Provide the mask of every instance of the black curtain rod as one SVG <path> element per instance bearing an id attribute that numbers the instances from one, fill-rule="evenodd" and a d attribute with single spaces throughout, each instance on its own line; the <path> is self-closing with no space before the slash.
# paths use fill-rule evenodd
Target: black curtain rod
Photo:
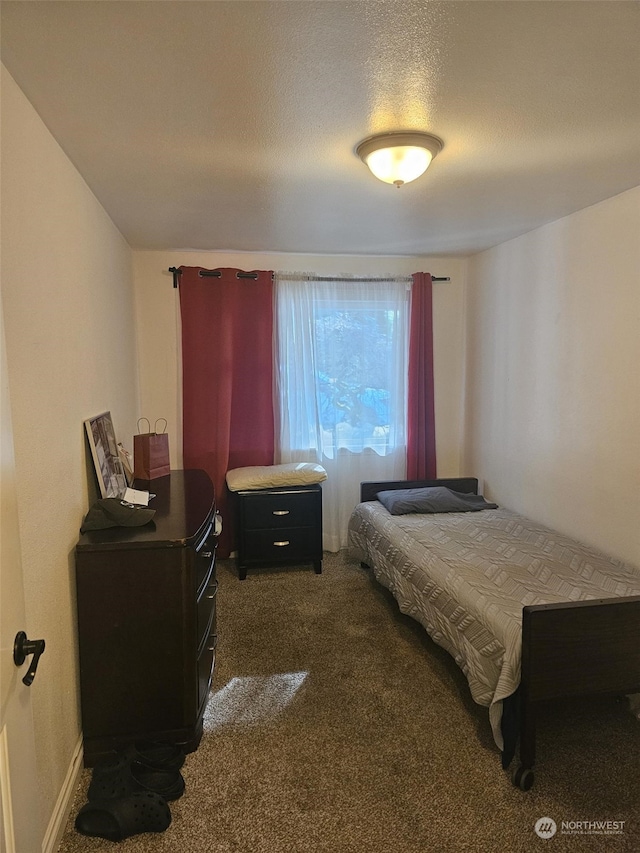
<path id="1" fill-rule="evenodd" d="M 354 278 L 342 279 L 338 277 L 315 277 L 309 280 L 320 281 L 346 281 L 365 282 L 388 281 L 386 278 Z M 199 270 L 199 277 L 209 277 L 220 278 L 222 274 L 219 270 Z M 173 287 L 177 288 L 179 284 L 179 277 L 182 271 L 178 268 L 170 266 L 169 270 L 173 275 Z M 237 272 L 235 276 L 239 279 L 251 279 L 255 280 L 258 277 L 256 273 L 251 273 Z M 437 282 L 446 282 L 450 281 L 450 277 L 432 277 L 432 281 Z"/>
<path id="2" fill-rule="evenodd" d="M 305 280 L 313 281 L 330 282 L 334 281 L 343 282 L 386 282 L 395 278 L 403 278 L 401 277 L 393 277 L 389 278 L 381 277 L 359 277 L 343 278 L 336 276 L 312 276 Z M 450 277 L 432 277 L 432 281 L 450 281 Z M 406 276 L 407 280 L 411 277 L 410 276 Z"/>

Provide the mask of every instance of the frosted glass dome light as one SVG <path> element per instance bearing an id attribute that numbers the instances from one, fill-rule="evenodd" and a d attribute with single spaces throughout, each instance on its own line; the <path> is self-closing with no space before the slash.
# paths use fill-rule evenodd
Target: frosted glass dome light
<path id="1" fill-rule="evenodd" d="M 356 153 L 366 164 L 374 175 L 382 181 L 399 187 L 417 178 L 425 172 L 432 160 L 443 147 L 442 141 L 436 137 L 422 132 L 391 132 L 368 137 L 357 146 Z"/>

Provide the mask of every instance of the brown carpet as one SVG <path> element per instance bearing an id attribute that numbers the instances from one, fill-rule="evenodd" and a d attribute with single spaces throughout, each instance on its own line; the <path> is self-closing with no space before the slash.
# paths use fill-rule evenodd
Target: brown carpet
<path id="1" fill-rule="evenodd" d="M 516 853 L 520 851 L 640 851 L 640 726 L 623 701 L 597 699 L 549 704 L 540 715 L 536 780 L 531 792 L 523 793 L 513 787 L 492 741 L 487 710 L 473 704 L 463 674 L 416 622 L 400 614 L 392 596 L 343 552 L 325 556 L 323 575 L 316 576 L 310 567 L 252 571 L 243 583 L 237 580 L 233 560 L 219 563 L 219 651 L 202 744 L 183 767 L 187 793 L 170 806 L 174 821 L 165 833 L 137 835 L 118 844 L 127 853 L 375 853 Z M 91 772 L 85 769 L 60 851 L 66 853 L 113 850 L 114 843 L 77 834 L 72 826 L 76 812 L 84 803 Z M 624 821 L 623 832 L 613 835 L 595 834 L 595 828 L 576 824 L 588 821 Z M 537 836 L 533 827 L 541 816 L 554 819 L 558 832 L 548 841 Z M 562 821 L 571 822 L 573 833 L 562 832 Z"/>

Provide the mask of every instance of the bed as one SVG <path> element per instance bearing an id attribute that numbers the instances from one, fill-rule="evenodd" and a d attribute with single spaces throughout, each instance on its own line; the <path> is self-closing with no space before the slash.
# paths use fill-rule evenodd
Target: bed
<path id="1" fill-rule="evenodd" d="M 513 785 L 526 792 L 534 782 L 536 705 L 542 701 L 563 697 L 601 694 L 628 695 L 640 692 L 640 569 L 609 556 L 501 507 L 465 512 L 391 514 L 377 498 L 377 494 L 438 487 L 471 496 L 479 494 L 476 478 L 449 479 L 361 483 L 361 500 L 349 522 L 349 547 L 353 556 L 372 569 L 376 579 L 393 593 L 401 611 L 418 620 L 436 642 L 450 653 L 465 674 L 474 701 L 489 708 L 489 717 L 495 743 L 502 753 L 502 768 L 509 768 L 520 740 L 520 761 L 512 775 Z"/>

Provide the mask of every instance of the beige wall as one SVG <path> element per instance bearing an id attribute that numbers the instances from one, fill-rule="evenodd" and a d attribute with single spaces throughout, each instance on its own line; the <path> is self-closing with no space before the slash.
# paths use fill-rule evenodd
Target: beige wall
<path id="1" fill-rule="evenodd" d="M 465 260 L 448 258 L 324 256 L 206 252 L 140 252 L 134 252 L 134 273 L 138 327 L 140 370 L 141 412 L 152 421 L 165 416 L 169 424 L 171 461 L 174 467 L 181 465 L 181 419 L 178 291 L 173 289 L 169 267 L 182 265 L 208 268 L 229 267 L 247 270 L 258 269 L 313 272 L 318 274 L 405 275 L 422 269 L 436 276 L 450 276 L 451 283 L 434 283 L 434 338 L 436 431 L 438 471 L 441 476 L 454 476 L 459 474 L 462 419 L 462 406 Z"/>
<path id="2" fill-rule="evenodd" d="M 466 438 L 463 469 L 484 479 L 486 493 L 499 502 L 638 565 L 640 561 L 640 186 L 469 259 L 467 302 Z"/>
<path id="3" fill-rule="evenodd" d="M 32 688 L 41 809 L 38 816 L 38 798 L 25 805 L 41 823 L 44 838 L 80 735 L 75 601 L 74 548 L 82 518 L 95 494 L 92 468 L 87 469 L 83 419 L 110 409 L 118 432 L 131 434 L 137 413 L 136 353 L 130 249 L 10 76 L 2 68 L 2 291 L 13 424 L 28 632 L 31 637 L 44 637 L 47 645 Z"/>

